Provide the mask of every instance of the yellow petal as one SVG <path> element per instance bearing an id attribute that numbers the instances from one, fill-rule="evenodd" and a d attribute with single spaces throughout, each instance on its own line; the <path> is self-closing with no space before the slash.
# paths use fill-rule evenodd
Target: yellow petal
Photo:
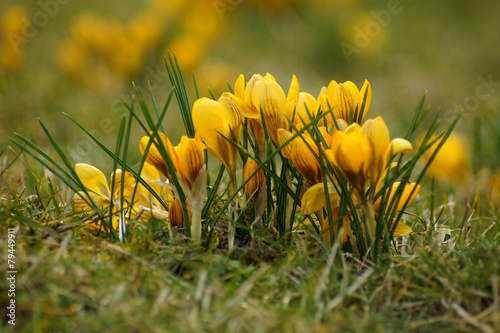
<path id="1" fill-rule="evenodd" d="M 246 106 L 249 112 L 253 115 L 251 118 L 260 118 L 260 110 L 259 110 L 254 106 L 253 101 L 253 90 L 256 83 L 257 82 L 262 80 L 264 78 L 260 75 L 255 73 L 247 83 L 244 93 L 244 98 L 243 98 Z M 249 116 L 244 115 L 248 118 Z"/>
<path id="2" fill-rule="evenodd" d="M 231 131 L 235 138 L 236 142 L 239 142 L 240 134 L 241 133 L 242 117 L 241 112 L 242 108 L 234 101 L 226 97 L 221 96 L 218 101 L 224 108 L 222 114 L 223 127 L 227 129 L 224 133 L 227 133 L 227 137 L 232 140 Z"/>
<path id="3" fill-rule="evenodd" d="M 360 125 L 356 123 L 353 123 L 347 127 L 344 131 L 347 134 L 355 133 L 359 133 L 361 131 L 361 127 Z"/>
<path id="4" fill-rule="evenodd" d="M 297 122 L 302 122 L 303 124 L 307 124 L 311 122 L 309 114 L 313 117 L 317 116 L 318 110 L 318 103 L 312 95 L 308 93 L 300 93 L 296 109 L 297 118 Z M 318 124 L 319 126 L 323 125 L 321 120 Z"/>
<path id="5" fill-rule="evenodd" d="M 182 180 L 191 191 L 192 186 L 196 179 L 200 170 L 201 170 L 205 163 L 203 149 L 200 142 L 193 138 L 189 138 L 186 136 L 181 137 L 181 141 L 177 147 L 178 155 L 178 171 L 180 175 Z"/>
<path id="6" fill-rule="evenodd" d="M 394 138 L 390 143 L 389 149 L 388 153 L 394 155 L 398 153 L 403 153 L 408 154 L 406 153 L 411 153 L 413 150 L 412 144 L 408 141 L 404 139 L 398 138 Z"/>
<path id="7" fill-rule="evenodd" d="M 267 79 L 269 80 L 261 80 L 256 82 L 252 94 L 252 100 L 254 105 L 259 112 L 261 111 L 264 116 L 268 132 L 274 142 L 278 144 L 277 135 L 277 129 L 285 127 L 286 123 L 287 123 L 284 114 L 285 110 L 286 98 L 284 91 L 275 81 Z"/>
<path id="8" fill-rule="evenodd" d="M 345 121 L 349 122 L 349 118 L 350 112 L 355 112 L 355 107 L 357 106 L 359 91 L 357 87 L 350 81 L 346 81 L 348 82 L 338 84 L 335 92 L 333 98 L 333 104 L 337 104 L 337 106 L 334 110 L 334 115 L 336 119 L 340 118 L 345 120 Z"/>
<path id="9" fill-rule="evenodd" d="M 219 103 L 212 100 L 205 99 L 200 102 L 195 104 L 192 111 L 192 117 L 195 128 L 205 143 L 208 150 L 220 160 L 231 173 L 235 170 L 236 156 L 236 148 L 228 142 L 220 134 L 224 135 L 230 139 L 229 128 L 225 128 L 222 114 L 226 114 L 226 109 Z"/>
<path id="10" fill-rule="evenodd" d="M 370 119 L 365 122 L 359 132 L 371 142 L 371 160 L 369 163 L 369 168 L 368 175 L 373 183 L 377 183 L 383 171 L 386 169 L 388 161 L 387 151 L 390 141 L 390 136 L 389 131 L 385 123 L 381 117 L 377 117 L 376 119 Z"/>
<path id="11" fill-rule="evenodd" d="M 235 84 L 234 93 L 237 97 L 243 100 L 244 99 L 245 87 L 245 78 L 243 74 L 240 74 L 237 79 Z"/>
<path id="12" fill-rule="evenodd" d="M 322 229 L 323 230 L 322 237 L 326 245 L 330 248 L 332 240 L 331 242 L 330 222 L 329 224 L 330 218 L 326 217 L 323 222 Z M 336 239 L 338 231 L 339 215 L 340 207 L 333 207 L 331 214 L 331 219 L 333 223 L 332 229 L 334 234 L 333 238 Z M 340 240 L 341 244 L 345 243 L 348 239 L 348 235 L 347 230 L 349 227 L 348 218 L 345 214 L 342 221 L 342 227 L 344 228 L 343 233 Z"/>
<path id="13" fill-rule="evenodd" d="M 255 201 L 256 196 L 258 192 L 263 186 L 265 182 L 265 175 L 263 169 L 259 169 L 256 174 L 252 176 L 252 177 L 245 185 L 245 190 L 248 198 L 251 197 L 251 201 Z M 243 173 L 243 181 L 246 181 L 250 176 L 253 173 L 259 168 L 259 164 L 253 159 L 249 158 L 246 162 L 244 166 Z"/>
<path id="14" fill-rule="evenodd" d="M 370 83 L 366 79 L 359 93 L 358 110 L 359 112 L 363 111 L 363 114 L 361 122 L 361 124 L 363 120 L 371 105 L 372 95 L 372 91 Z M 365 94 L 366 94 L 365 106 L 363 110 L 361 110 L 362 107 Z"/>
<path id="15" fill-rule="evenodd" d="M 86 194 L 82 191 L 81 191 L 74 194 L 73 199 L 74 204 L 76 212 L 77 211 L 83 211 L 92 210 L 93 208 L 92 206 L 88 205 L 86 201 L 85 200 L 89 201 L 89 200 Z M 93 192 L 88 192 L 88 193 L 90 197 L 94 202 L 97 206 L 103 208 L 109 206 L 110 202 L 110 200 L 108 197 L 104 197 Z"/>
<path id="16" fill-rule="evenodd" d="M 123 173 L 121 169 L 117 169 L 111 175 L 111 180 L 114 181 L 113 189 L 114 193 L 113 192 L 113 197 L 117 197 L 121 195 L 122 187 L 123 185 L 123 189 L 125 200 L 128 200 L 131 196 L 134 189 L 135 180 L 135 176 L 131 172 L 127 172 Z M 123 179 L 123 184 L 122 182 Z"/>
<path id="17" fill-rule="evenodd" d="M 286 145 L 287 142 L 289 140 L 293 137 L 293 134 L 287 130 L 282 128 L 278 129 L 278 137 L 279 145 L 280 147 L 284 145 L 286 146 L 282 148 L 281 152 L 284 157 L 288 159 L 291 159 L 293 145 L 295 141 L 296 140 L 293 140 Z"/>
<path id="18" fill-rule="evenodd" d="M 75 165 L 75 171 L 78 176 L 85 187 L 91 191 L 101 196 L 109 198 L 110 196 L 110 191 L 106 179 L 105 175 L 98 169 L 90 165 L 81 163 Z"/>
<path id="19" fill-rule="evenodd" d="M 151 164 L 168 179 L 172 179 L 166 163 L 155 144 L 152 143 L 148 151 L 147 155 L 146 160 Z M 148 144 L 152 138 L 149 136 L 145 136 L 141 139 L 139 147 L 141 154 L 144 155 L 146 149 Z M 171 146 L 171 144 L 167 137 L 163 133 L 158 133 L 163 144 L 166 149 Z M 176 161 L 173 160 L 174 166 L 175 166 Z"/>
<path id="20" fill-rule="evenodd" d="M 333 105 L 333 100 L 324 93 L 320 93 L 318 100 L 320 104 L 322 112 L 326 114 L 325 118 L 330 125 L 335 126 L 334 120 L 334 116 L 332 111 L 336 106 L 337 105 Z"/>
<path id="21" fill-rule="evenodd" d="M 325 142 L 327 145 L 328 148 L 329 146 L 330 148 L 333 137 L 330 133 L 329 135 L 328 129 L 324 126 L 319 126 L 318 129 Z"/>
<path id="22" fill-rule="evenodd" d="M 311 214 L 322 209 L 326 206 L 326 198 L 324 188 L 324 183 L 319 183 L 310 187 L 304 194 L 301 201 L 302 211 L 305 214 Z M 337 206 L 337 202 L 340 197 L 331 183 L 327 184 L 329 195 L 329 199 L 333 207 Z"/>
<path id="23" fill-rule="evenodd" d="M 334 80 L 332 80 L 329 84 L 327 88 L 326 87 L 326 92 L 325 92 L 328 97 L 333 98 L 333 96 L 334 96 L 338 86 L 338 83 Z M 332 104 L 331 107 L 333 106 Z"/>
<path id="24" fill-rule="evenodd" d="M 247 123 L 249 128 L 259 147 L 259 149 L 264 149 L 264 146 L 266 142 L 265 134 L 263 126 L 260 119 L 248 119 Z"/>
<path id="25" fill-rule="evenodd" d="M 171 227 L 183 228 L 183 214 L 182 207 L 180 203 L 177 199 L 174 199 L 169 208 L 169 223 Z"/>
<path id="26" fill-rule="evenodd" d="M 292 78 L 292 79 L 288 93 L 286 100 L 286 102 L 287 104 L 296 100 L 299 98 L 300 87 L 299 82 L 296 76 L 294 74 Z"/>
<path id="27" fill-rule="evenodd" d="M 318 150 L 315 144 L 312 139 L 305 138 L 309 146 L 302 140 L 295 140 L 292 151 L 291 158 L 294 165 L 301 174 L 312 184 L 316 184 L 322 181 L 321 167 L 315 156 L 309 147 L 311 147 L 318 156 Z"/>
<path id="28" fill-rule="evenodd" d="M 469 145 L 466 138 L 462 135 L 453 131 L 446 140 L 430 165 L 428 171 L 434 177 L 439 180 L 447 179 L 450 181 L 460 184 L 468 180 L 470 175 L 471 160 L 470 159 L 471 154 Z M 426 162 L 429 160 L 436 150 L 442 139 L 434 136 L 427 142 L 429 143 L 434 142 L 428 150 L 424 153 L 423 158 Z"/>
<path id="29" fill-rule="evenodd" d="M 393 236 L 404 236 L 409 235 L 412 231 L 411 227 L 410 227 L 403 222 L 401 221 L 399 221 L 394 231 Z M 392 225 L 391 228 L 392 230 Z"/>
<path id="30" fill-rule="evenodd" d="M 366 138 L 356 131 L 356 127 L 352 127 L 352 131 L 348 133 L 340 131 L 336 131 L 333 136 L 331 148 L 325 152 L 327 159 L 332 163 L 338 166 L 352 184 L 354 185 L 357 178 L 357 185 L 364 188 L 368 166 L 371 159 L 371 153 L 370 144 L 367 138 Z"/>
<path id="31" fill-rule="evenodd" d="M 406 183 L 402 192 L 401 192 L 399 201 L 397 206 L 396 211 L 402 210 L 408 199 L 408 206 L 418 194 L 420 190 L 420 185 L 415 183 Z M 394 195 L 396 194 L 397 190 L 400 185 L 400 182 L 394 182 L 392 187 L 386 190 L 385 196 L 385 200 L 387 203 L 387 207 L 389 207 L 394 199 Z M 382 195 L 376 201 L 373 206 L 375 211 L 378 211 L 382 200 Z M 387 200 L 387 195 L 390 197 Z"/>

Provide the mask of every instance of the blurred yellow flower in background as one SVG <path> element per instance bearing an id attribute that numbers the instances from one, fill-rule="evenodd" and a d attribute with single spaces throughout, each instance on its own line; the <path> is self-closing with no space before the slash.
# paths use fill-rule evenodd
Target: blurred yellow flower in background
<path id="1" fill-rule="evenodd" d="M 0 67 L 5 69 L 7 71 L 14 71 L 20 67 L 25 58 L 25 45 L 28 41 L 23 31 L 25 23 L 22 21 L 27 19 L 28 15 L 26 8 L 21 5 L 12 5 L 6 9 L 0 17 Z"/>
<path id="2" fill-rule="evenodd" d="M 429 167 L 428 172 L 438 180 L 446 180 L 450 182 L 459 184 L 467 181 L 471 170 L 470 152 L 466 138 L 456 132 L 452 132 L 444 143 L 432 162 Z M 441 141 L 439 138 L 425 153 L 422 158 L 426 162 L 430 159 Z M 435 140 L 437 137 L 433 137 L 429 140 Z"/>

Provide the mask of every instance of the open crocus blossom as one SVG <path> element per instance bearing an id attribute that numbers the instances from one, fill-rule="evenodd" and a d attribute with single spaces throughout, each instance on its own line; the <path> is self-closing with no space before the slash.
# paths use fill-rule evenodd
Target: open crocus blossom
<path id="1" fill-rule="evenodd" d="M 82 191 L 76 192 L 73 198 L 75 209 L 85 211 L 94 209 L 88 202 L 88 198 L 90 197 L 94 203 L 102 209 L 110 206 L 113 200 L 109 186 L 105 176 L 98 168 L 88 164 L 80 163 L 75 165 L 75 171 L 78 177 L 87 190 L 88 196 Z M 112 225 L 114 229 L 118 228 L 120 223 L 116 213 L 118 212 L 116 209 L 119 202 L 114 202 L 114 209 L 112 221 Z M 92 230 L 98 230 L 99 227 L 92 225 L 87 225 L 86 227 Z M 116 189 L 119 186 L 112 186 Z M 116 183 L 116 177 L 114 177 Z"/>
<path id="2" fill-rule="evenodd" d="M 332 80 L 326 89 L 324 87 L 320 93 L 319 99 L 322 111 L 325 112 L 332 110 L 333 116 L 330 114 L 326 116 L 327 121 L 334 126 L 334 119 L 341 119 L 347 123 L 351 120 L 360 124 L 362 124 L 364 117 L 371 106 L 372 92 L 370 83 L 366 79 L 360 91 L 352 81 L 347 81 L 343 83 L 337 83 L 336 81 Z M 363 102 L 365 101 L 364 109 L 363 106 Z M 350 113 L 352 113 L 352 120 L 351 117 Z M 366 94 L 366 101 L 364 99 Z"/>
<path id="3" fill-rule="evenodd" d="M 337 238 L 337 234 L 339 227 L 339 205 L 340 198 L 339 194 L 331 183 L 327 183 L 328 195 L 331 210 L 329 218 L 321 218 L 322 237 L 326 245 L 330 247 L 332 242 L 331 230 L 333 232 L 333 239 Z M 312 214 L 327 207 L 327 197 L 325 194 L 325 188 L 324 183 L 319 183 L 310 187 L 304 194 L 301 201 L 302 209 L 302 213 L 307 214 Z M 342 220 L 342 224 L 343 232 L 341 238 L 341 245 L 348 240 L 348 234 L 350 231 L 348 216 L 345 214 Z M 333 225 L 330 225 L 330 218 L 333 223 Z"/>
<path id="4" fill-rule="evenodd" d="M 233 134 L 235 142 L 239 142 L 242 122 L 239 108 L 236 102 L 227 97 L 222 96 L 218 101 L 202 98 L 195 102 L 192 111 L 192 115 L 193 123 L 197 131 L 203 140 L 208 150 L 222 162 L 228 171 L 233 182 L 235 179 L 237 152 L 237 147 L 226 140 L 233 140 Z"/>

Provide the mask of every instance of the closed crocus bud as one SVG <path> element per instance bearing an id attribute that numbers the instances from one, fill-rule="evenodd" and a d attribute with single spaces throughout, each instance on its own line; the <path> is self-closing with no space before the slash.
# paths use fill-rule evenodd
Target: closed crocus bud
<path id="1" fill-rule="evenodd" d="M 263 187 L 265 182 L 265 177 L 263 169 L 259 169 L 244 186 L 246 191 L 247 195 L 251 202 L 255 201 L 257 196 L 258 196 L 260 191 Z M 249 158 L 246 162 L 244 166 L 243 173 L 243 181 L 245 181 L 259 168 L 259 164 L 253 159 Z"/>
<path id="2" fill-rule="evenodd" d="M 176 166 L 182 180 L 187 187 L 191 190 L 196 179 L 200 171 L 205 164 L 203 149 L 200 137 L 196 134 L 195 138 L 188 138 L 187 136 L 183 136 L 179 144 L 175 149 L 175 153 L 177 160 Z"/>
<path id="3" fill-rule="evenodd" d="M 171 203 L 169 210 L 169 223 L 171 227 L 183 228 L 183 214 L 182 207 L 180 203 L 177 199 L 173 199 L 175 200 Z"/>

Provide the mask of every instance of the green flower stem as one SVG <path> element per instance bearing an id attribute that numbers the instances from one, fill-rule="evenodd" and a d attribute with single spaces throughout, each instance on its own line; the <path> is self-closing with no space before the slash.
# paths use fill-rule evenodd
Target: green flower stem
<path id="1" fill-rule="evenodd" d="M 363 190 L 356 188 L 354 192 L 364 214 L 365 215 L 367 230 L 371 242 L 375 242 L 375 234 L 376 230 L 375 223 L 375 213 L 371 202 L 367 200 L 366 196 Z"/>
<path id="2" fill-rule="evenodd" d="M 235 237 L 235 226 L 234 221 L 236 221 L 237 215 L 237 210 L 236 203 L 238 199 L 236 198 L 235 197 L 235 202 L 232 202 L 229 207 L 229 215 L 230 219 L 228 222 L 228 248 L 231 249 L 234 247 Z M 231 185 L 230 187 L 231 191 L 229 191 L 233 194 L 238 190 L 235 172 L 230 172 L 230 179 Z"/>
<path id="3" fill-rule="evenodd" d="M 202 208 L 203 206 L 198 203 L 191 203 L 191 200 L 189 203 L 192 216 L 192 221 L 191 232 L 193 241 L 197 244 L 199 244 L 201 240 L 201 218 Z"/>

